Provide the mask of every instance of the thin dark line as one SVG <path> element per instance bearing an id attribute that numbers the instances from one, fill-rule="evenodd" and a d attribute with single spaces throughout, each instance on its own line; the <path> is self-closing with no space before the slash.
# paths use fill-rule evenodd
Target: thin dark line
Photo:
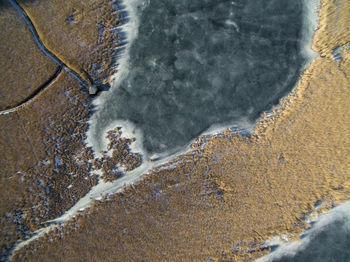
<path id="1" fill-rule="evenodd" d="M 62 70 L 62 66 L 59 66 L 55 73 L 43 84 L 29 96 L 23 101 L 15 106 L 16 107 L 20 106 L 25 103 L 32 99 L 36 96 L 53 82 L 58 76 L 61 72 Z"/>
<path id="2" fill-rule="evenodd" d="M 35 42 L 39 49 L 48 57 L 55 63 L 60 66 L 68 73 L 74 78 L 84 87 L 88 89 L 91 84 L 94 84 L 92 83 L 88 83 L 80 77 L 80 75 L 76 72 L 70 68 L 62 61 L 46 48 L 42 42 L 31 20 L 25 11 L 16 1 L 17 0 L 8 0 L 9 2 L 12 6 L 22 18 L 30 31 L 31 32 Z"/>
<path id="3" fill-rule="evenodd" d="M 37 89 L 35 91 L 22 101 L 14 106 L 5 109 L 1 111 L 0 110 L 0 115 L 18 111 L 16 110 L 23 106 L 27 103 L 33 99 L 40 93 L 52 84 L 52 83 L 59 75 L 62 71 L 62 66 L 59 66 L 53 75 L 44 83 Z"/>
<path id="4" fill-rule="evenodd" d="M 33 153 L 38 164 L 39 160 L 39 159 L 34 149 L 34 146 L 31 140 L 28 135 L 26 130 L 24 126 L 21 118 L 19 114 L 17 113 L 19 112 L 15 112 L 20 123 L 21 128 L 25 135 L 27 139 Z"/>

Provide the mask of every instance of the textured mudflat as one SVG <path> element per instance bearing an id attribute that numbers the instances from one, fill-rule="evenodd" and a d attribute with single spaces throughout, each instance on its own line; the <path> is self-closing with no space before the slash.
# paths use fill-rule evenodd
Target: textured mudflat
<path id="1" fill-rule="evenodd" d="M 324 205 L 318 212 L 326 211 L 334 205 L 350 199 L 350 117 L 348 113 L 350 109 L 350 52 L 344 47 L 341 62 L 333 59 L 332 51 L 336 46 L 350 43 L 350 35 L 347 29 L 350 18 L 342 13 L 350 8 L 349 1 L 322 1 L 320 29 L 315 35 L 314 48 L 323 55 L 316 59 L 304 73 L 298 87 L 282 103 L 273 116 L 264 118 L 257 124 L 254 134 L 250 137 L 234 134 L 229 130 L 215 137 L 201 137 L 193 146 L 193 151 L 168 163 L 162 168 L 154 170 L 134 186 L 94 204 L 91 208 L 74 219 L 67 225 L 27 246 L 15 255 L 14 259 L 24 258 L 29 261 L 34 261 L 50 259 L 59 261 L 108 260 L 133 261 L 142 260 L 205 261 L 210 257 L 216 260 L 227 261 L 231 259 L 238 261 L 251 260 L 269 251 L 262 242 L 276 235 L 285 234 L 290 239 L 297 239 L 299 235 L 308 225 L 305 217 L 313 211 L 315 202 L 323 201 Z"/>

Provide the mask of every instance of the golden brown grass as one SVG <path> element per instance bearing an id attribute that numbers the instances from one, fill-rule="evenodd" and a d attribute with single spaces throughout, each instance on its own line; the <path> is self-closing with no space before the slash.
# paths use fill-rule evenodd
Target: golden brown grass
<path id="1" fill-rule="evenodd" d="M 114 195 L 101 202 L 97 202 L 87 211 L 62 228 L 62 232 L 53 233 L 31 244 L 16 254 L 15 259 L 24 258 L 28 261 L 157 261 L 161 260 L 180 261 L 205 261 L 210 257 L 220 261 L 244 261 L 258 257 L 267 252 L 262 245 L 265 240 L 276 235 L 287 234 L 290 239 L 297 239 L 299 234 L 307 227 L 305 216 L 313 211 L 315 201 L 324 201 L 323 211 L 350 198 L 350 99 L 350 52 L 343 53 L 343 63 L 334 61 L 330 54 L 334 47 L 350 42 L 350 35 L 347 29 L 350 18 L 342 13 L 349 9 L 350 3 L 345 0 L 336 7 L 339 1 L 322 1 L 320 28 L 315 37 L 314 48 L 324 54 L 315 60 L 304 73 L 298 87 L 281 104 L 274 116 L 265 118 L 257 124 L 253 137 L 249 138 L 231 134 L 229 130 L 218 136 L 207 139 L 201 137 L 193 146 L 193 151 L 172 161 L 176 167 L 169 170 L 156 169 L 133 187 L 126 188 L 123 193 Z M 205 141 L 204 148 L 199 147 Z M 235 245 L 238 251 L 232 250 Z"/>
<path id="2" fill-rule="evenodd" d="M 91 165 L 88 161 L 93 158 L 91 151 L 83 146 L 91 100 L 85 90 L 63 70 L 51 84 L 16 112 L 0 116 L 0 150 L 2 154 L 0 158 L 1 203 L 0 208 L 0 250 L 1 256 L 10 249 L 16 240 L 23 239 L 29 232 L 41 227 L 43 222 L 60 215 L 82 197 L 98 181 L 95 175 L 88 175 Z M 19 1 L 32 20 L 45 46 L 65 63 L 78 71 L 87 80 L 88 73 L 96 84 L 104 81 L 112 74 L 115 51 L 113 47 L 119 44 L 117 37 L 109 29 L 120 23 L 118 15 L 108 0 L 76 1 L 65 2 L 45 1 Z M 6 1 L 1 1 L 0 24 L 2 29 L 0 33 L 0 71 L 1 75 L 0 94 L 0 110 L 14 106 L 26 98 L 53 75 L 57 68 L 48 58 L 44 56 L 34 43 L 32 36 L 19 16 Z M 103 25 L 105 30 L 99 35 L 98 24 Z M 68 16 L 72 16 L 73 23 L 68 23 Z"/>
<path id="3" fill-rule="evenodd" d="M 114 65 L 116 53 L 116 47 L 120 44 L 117 35 L 113 33 L 115 26 L 120 24 L 119 15 L 109 1 L 105 0 L 93 0 L 85 1 L 77 0 L 65 1 L 63 5 L 61 1 L 52 0 L 48 1 L 23 1 L 21 5 L 27 13 L 37 30 L 43 44 L 66 64 L 80 74 L 80 76 L 88 82 L 92 79 L 96 85 L 106 82 L 115 71 Z"/>
<path id="4" fill-rule="evenodd" d="M 48 58 L 42 54 L 35 44 L 31 34 L 22 20 L 15 11 L 5 0 L 0 9 L 0 26 L 1 30 L 0 45 L 0 110 L 8 109 L 20 103 L 26 99 L 51 77 L 55 73 L 57 66 Z"/>

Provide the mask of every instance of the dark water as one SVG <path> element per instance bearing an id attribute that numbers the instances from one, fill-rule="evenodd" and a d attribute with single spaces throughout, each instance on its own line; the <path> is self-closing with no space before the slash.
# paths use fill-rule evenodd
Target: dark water
<path id="1" fill-rule="evenodd" d="M 142 132 L 144 137 L 144 148 L 150 153 L 170 152 L 188 143 L 214 124 L 233 124 L 245 119 L 252 124 L 264 110 L 268 110 L 294 87 L 306 58 L 301 55 L 300 44 L 302 27 L 303 5 L 301 0 L 240 0 L 236 1 L 216 0 L 151 0 L 146 8 L 139 12 L 140 24 L 138 38 L 132 43 L 130 51 L 130 71 L 128 76 L 119 87 L 112 91 L 98 113 L 95 137 L 101 138 L 105 128 L 115 120 L 128 120 L 135 124 Z"/>

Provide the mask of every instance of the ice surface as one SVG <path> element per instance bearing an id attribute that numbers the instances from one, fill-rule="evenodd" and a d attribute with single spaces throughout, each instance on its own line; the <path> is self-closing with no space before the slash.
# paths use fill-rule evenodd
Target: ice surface
<path id="1" fill-rule="evenodd" d="M 89 134 L 89 140 L 94 146 L 95 151 L 100 151 L 103 147 L 104 132 L 113 122 L 126 121 L 136 126 L 142 136 L 143 147 L 148 154 L 174 153 L 187 144 L 193 139 L 214 125 L 218 126 L 237 124 L 243 119 L 252 126 L 263 111 L 268 110 L 294 87 L 308 59 L 304 46 L 309 31 L 305 30 L 305 24 L 309 23 L 304 19 L 305 5 L 302 0 L 294 1 L 285 0 L 237 1 L 199 0 L 174 1 L 170 0 L 151 0 L 142 2 L 127 19 L 132 20 L 136 15 L 138 28 L 131 30 L 133 36 L 127 51 L 127 63 L 123 63 L 120 75 L 114 87 L 97 101 L 98 109 L 92 119 Z"/>

